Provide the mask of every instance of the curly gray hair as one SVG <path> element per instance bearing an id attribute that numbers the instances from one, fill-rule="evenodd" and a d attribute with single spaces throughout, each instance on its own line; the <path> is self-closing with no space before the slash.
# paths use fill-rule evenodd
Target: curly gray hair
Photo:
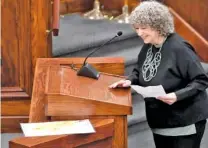
<path id="1" fill-rule="evenodd" d="M 158 31 L 159 34 L 165 37 L 174 32 L 174 21 L 172 16 L 168 8 L 164 5 L 158 2 L 152 0 L 150 1 L 144 1 L 139 4 L 132 12 L 129 17 L 130 23 L 133 24 L 137 24 L 143 26 L 148 26 L 153 29 L 157 31 Z"/>

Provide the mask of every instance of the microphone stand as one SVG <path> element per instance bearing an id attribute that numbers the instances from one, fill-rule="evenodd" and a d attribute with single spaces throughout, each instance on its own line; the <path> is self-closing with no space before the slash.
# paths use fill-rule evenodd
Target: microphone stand
<path id="1" fill-rule="evenodd" d="M 89 57 L 94 53 L 100 49 L 100 48 L 109 43 L 113 40 L 119 36 L 123 35 L 122 34 L 122 32 L 118 32 L 116 36 L 113 37 L 113 38 L 99 46 L 99 47 L 91 52 L 85 59 L 82 66 L 78 72 L 77 73 L 78 76 L 82 76 L 91 78 L 96 79 L 98 79 L 100 75 L 100 73 L 91 65 L 86 62 Z"/>

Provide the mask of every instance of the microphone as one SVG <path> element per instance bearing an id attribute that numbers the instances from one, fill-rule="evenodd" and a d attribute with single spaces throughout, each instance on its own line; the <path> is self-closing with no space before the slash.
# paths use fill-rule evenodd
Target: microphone
<path id="1" fill-rule="evenodd" d="M 109 43 L 115 39 L 116 38 L 122 35 L 123 34 L 122 31 L 118 31 L 120 32 L 116 32 L 118 33 L 112 38 L 98 47 L 98 48 L 94 50 L 89 54 L 87 56 L 84 61 L 82 66 L 77 73 L 78 76 L 82 76 L 91 78 L 96 79 L 98 79 L 100 75 L 100 73 L 91 65 L 86 62 L 89 57 L 94 53 L 100 49 L 105 45 Z"/>

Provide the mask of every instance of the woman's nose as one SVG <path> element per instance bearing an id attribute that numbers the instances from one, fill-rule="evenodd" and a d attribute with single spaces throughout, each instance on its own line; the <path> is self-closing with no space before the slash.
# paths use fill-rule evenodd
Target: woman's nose
<path id="1" fill-rule="evenodd" d="M 140 37 L 142 34 L 142 30 L 141 29 L 137 29 L 137 33 Z"/>

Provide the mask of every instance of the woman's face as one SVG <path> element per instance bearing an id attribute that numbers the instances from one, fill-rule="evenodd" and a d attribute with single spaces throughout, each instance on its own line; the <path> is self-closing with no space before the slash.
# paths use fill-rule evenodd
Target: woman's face
<path id="1" fill-rule="evenodd" d="M 158 39 L 159 35 L 157 31 L 153 29 L 148 26 L 140 26 L 136 24 L 133 25 L 133 26 L 138 35 L 143 39 L 144 43 L 148 44 L 148 43 L 152 44 L 156 44 Z"/>

